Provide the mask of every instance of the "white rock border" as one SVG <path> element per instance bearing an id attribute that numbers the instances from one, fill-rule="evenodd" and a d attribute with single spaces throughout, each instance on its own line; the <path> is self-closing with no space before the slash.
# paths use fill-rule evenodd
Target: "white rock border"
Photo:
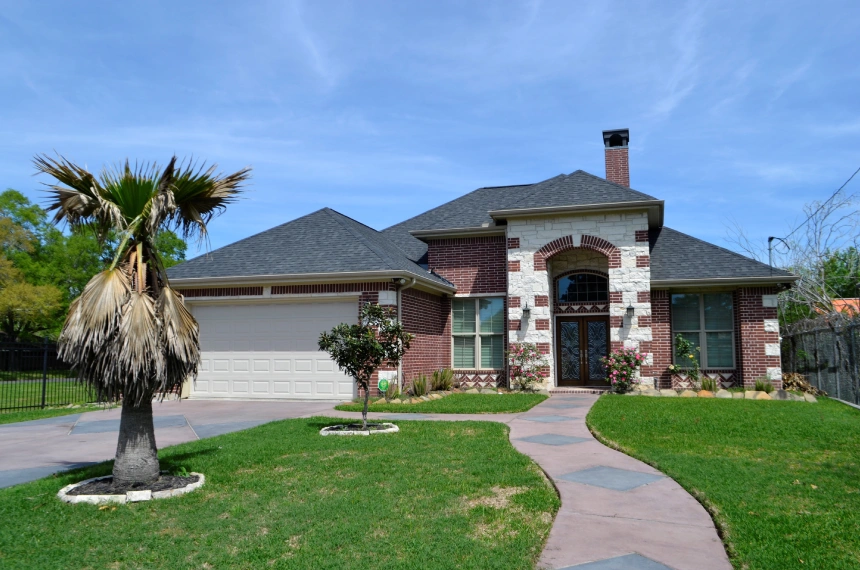
<path id="1" fill-rule="evenodd" d="M 195 475 L 199 478 L 197 482 L 191 483 L 181 488 L 154 492 L 150 490 L 130 491 L 123 495 L 68 495 L 69 491 L 80 486 L 112 477 L 111 475 L 88 479 L 80 482 L 68 485 L 60 490 L 57 495 L 59 499 L 67 503 L 76 504 L 76 503 L 105 504 L 110 503 L 121 504 L 168 498 L 186 494 L 199 488 L 205 483 L 205 476 L 200 473 L 193 472 L 188 475 Z"/>
<path id="2" fill-rule="evenodd" d="M 388 426 L 384 429 L 376 430 L 347 430 L 333 431 L 333 428 L 342 427 L 345 424 L 341 424 L 334 426 L 329 426 L 320 430 L 320 435 L 325 436 L 335 435 L 346 436 L 358 435 L 365 436 L 380 434 L 393 433 L 399 432 L 399 427 L 393 423 L 387 422 L 381 422 L 381 425 Z"/>

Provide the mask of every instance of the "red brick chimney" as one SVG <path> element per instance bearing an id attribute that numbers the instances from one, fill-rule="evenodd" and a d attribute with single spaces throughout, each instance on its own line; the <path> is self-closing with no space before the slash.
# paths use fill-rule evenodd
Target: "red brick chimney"
<path id="1" fill-rule="evenodd" d="M 606 173 L 605 178 L 610 181 L 628 187 L 630 186 L 629 163 L 628 153 L 629 129 L 603 130 L 603 136 L 605 148 L 605 161 Z"/>

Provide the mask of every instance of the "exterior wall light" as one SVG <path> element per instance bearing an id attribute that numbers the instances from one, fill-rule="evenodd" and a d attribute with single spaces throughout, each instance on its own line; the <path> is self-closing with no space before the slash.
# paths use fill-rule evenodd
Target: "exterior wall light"
<path id="1" fill-rule="evenodd" d="M 634 316 L 634 307 L 630 304 L 626 309 L 626 316 L 627 318 L 632 320 Z"/>
<path id="2" fill-rule="evenodd" d="M 528 320 L 530 317 L 531 308 L 529 307 L 527 303 L 523 306 L 522 311 L 522 315 L 524 319 Z"/>

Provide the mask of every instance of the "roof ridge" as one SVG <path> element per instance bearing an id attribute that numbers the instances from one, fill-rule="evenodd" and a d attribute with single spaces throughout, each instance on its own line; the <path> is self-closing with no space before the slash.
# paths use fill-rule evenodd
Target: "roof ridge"
<path id="1" fill-rule="evenodd" d="M 787 274 L 791 273 L 779 268 L 774 268 L 756 259 L 752 258 L 716 244 L 712 243 L 666 226 L 662 226 L 658 231 L 668 230 L 675 233 L 697 241 L 704 244 L 721 250 L 734 256 L 739 257 L 747 261 L 753 262 L 765 268 L 783 272 Z"/>
<path id="2" fill-rule="evenodd" d="M 519 204 L 523 201 L 529 198 L 540 190 L 542 185 L 553 182 L 556 182 L 560 179 L 565 179 L 570 176 L 562 173 L 555 176 L 539 182 L 533 184 L 534 188 L 531 192 L 522 195 L 516 200 L 511 204 L 505 207 L 509 209 L 512 206 Z"/>
<path id="3" fill-rule="evenodd" d="M 322 209 L 340 225 L 370 249 L 381 261 L 387 265 L 389 269 L 396 269 L 395 264 L 391 258 L 383 251 L 378 247 L 352 228 L 347 225 L 341 218 L 346 218 L 367 228 L 376 231 L 371 228 L 352 219 L 329 207 L 326 207 Z"/>

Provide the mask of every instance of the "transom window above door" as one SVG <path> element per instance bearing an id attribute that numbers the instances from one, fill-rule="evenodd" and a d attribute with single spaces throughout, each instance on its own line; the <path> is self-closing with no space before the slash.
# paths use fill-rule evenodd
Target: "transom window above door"
<path id="1" fill-rule="evenodd" d="M 556 284 L 557 303 L 591 303 L 608 302 L 608 279 L 604 276 L 592 273 L 574 273 L 557 278 Z"/>
<path id="2" fill-rule="evenodd" d="M 500 296 L 490 298 L 453 298 L 452 303 L 453 367 L 460 369 L 502 369 L 504 365 L 504 301 Z"/>

